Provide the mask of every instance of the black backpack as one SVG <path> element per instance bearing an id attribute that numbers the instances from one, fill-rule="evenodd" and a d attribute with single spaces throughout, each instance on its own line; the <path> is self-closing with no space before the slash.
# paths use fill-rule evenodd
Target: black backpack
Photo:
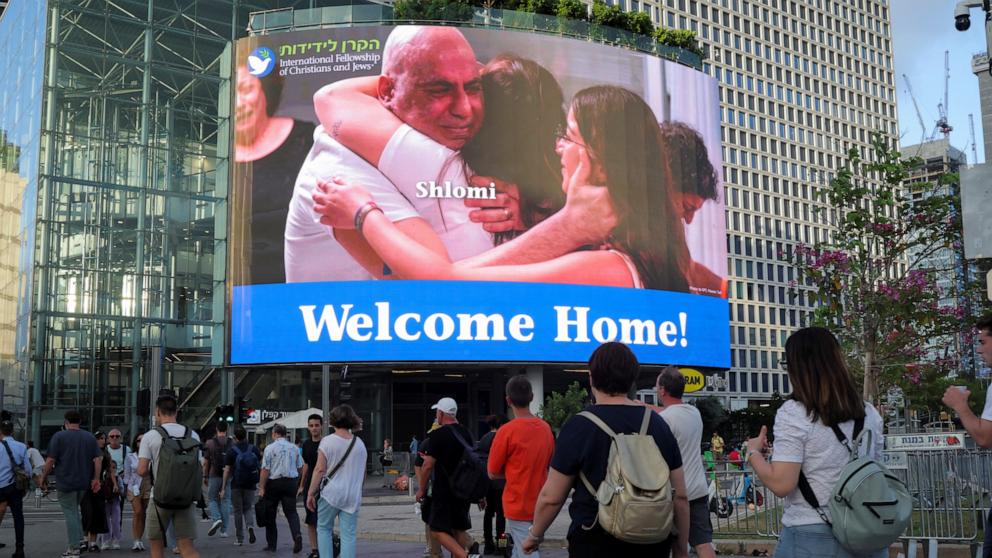
<path id="1" fill-rule="evenodd" d="M 485 464 L 479 457 L 474 448 L 465 441 L 453 425 L 450 430 L 454 436 L 463 447 L 463 452 L 453 472 L 448 475 L 449 487 L 456 498 L 470 502 L 477 502 L 485 498 L 488 492 L 491 483 Z"/>

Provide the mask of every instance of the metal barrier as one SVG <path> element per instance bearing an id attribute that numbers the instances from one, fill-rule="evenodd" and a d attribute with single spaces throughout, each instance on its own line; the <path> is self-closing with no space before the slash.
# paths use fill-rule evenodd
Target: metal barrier
<path id="1" fill-rule="evenodd" d="M 928 549 L 927 556 L 934 558 L 939 543 L 970 544 L 980 556 L 985 515 L 992 504 L 992 451 L 978 450 L 952 450 L 948 451 L 921 451 L 887 452 L 886 461 L 891 471 L 906 483 L 914 500 L 914 508 L 910 525 L 902 538 L 907 558 L 915 556 L 918 542 Z M 715 537 L 777 537 L 781 530 L 783 502 L 762 484 L 748 467 L 740 468 L 728 461 L 718 461 L 707 474 L 710 490 L 710 508 Z"/>

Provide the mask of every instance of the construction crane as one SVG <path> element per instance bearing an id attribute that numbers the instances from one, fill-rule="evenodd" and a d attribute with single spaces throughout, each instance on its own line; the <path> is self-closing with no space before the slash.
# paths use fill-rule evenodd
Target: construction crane
<path id="1" fill-rule="evenodd" d="M 953 128 L 948 121 L 948 110 L 949 100 L 948 93 L 950 73 L 949 66 L 949 51 L 945 50 L 945 76 L 943 103 L 938 103 L 938 111 L 939 117 L 936 123 L 936 128 L 934 132 L 928 140 L 933 140 L 937 132 L 943 134 L 944 138 L 948 139 Z"/>
<path id="2" fill-rule="evenodd" d="M 927 135 L 927 128 L 913 91 L 909 78 L 906 74 L 901 74 L 904 80 L 915 110 L 921 129 L 921 145 L 926 141 Z"/>

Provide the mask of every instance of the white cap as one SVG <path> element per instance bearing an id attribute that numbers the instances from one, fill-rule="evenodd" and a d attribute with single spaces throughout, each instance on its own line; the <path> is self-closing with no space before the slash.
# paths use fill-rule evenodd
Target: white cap
<path id="1" fill-rule="evenodd" d="M 437 403 L 430 408 L 438 410 L 444 413 L 453 416 L 457 415 L 457 404 L 455 400 L 449 397 L 445 397 L 440 399 Z"/>

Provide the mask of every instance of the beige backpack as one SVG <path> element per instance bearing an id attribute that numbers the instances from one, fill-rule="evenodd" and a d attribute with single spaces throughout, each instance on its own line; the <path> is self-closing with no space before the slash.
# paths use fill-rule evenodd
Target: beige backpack
<path id="1" fill-rule="evenodd" d="M 661 542 L 668 538 L 673 526 L 673 501 L 669 469 L 653 437 L 647 433 L 652 411 L 646 408 L 639 434 L 617 434 L 598 417 L 587 411 L 578 414 L 594 423 L 612 439 L 605 479 L 595 490 L 584 473 L 580 473 L 581 480 L 598 503 L 597 521 L 605 531 L 620 540 L 637 544 L 647 544 Z"/>

